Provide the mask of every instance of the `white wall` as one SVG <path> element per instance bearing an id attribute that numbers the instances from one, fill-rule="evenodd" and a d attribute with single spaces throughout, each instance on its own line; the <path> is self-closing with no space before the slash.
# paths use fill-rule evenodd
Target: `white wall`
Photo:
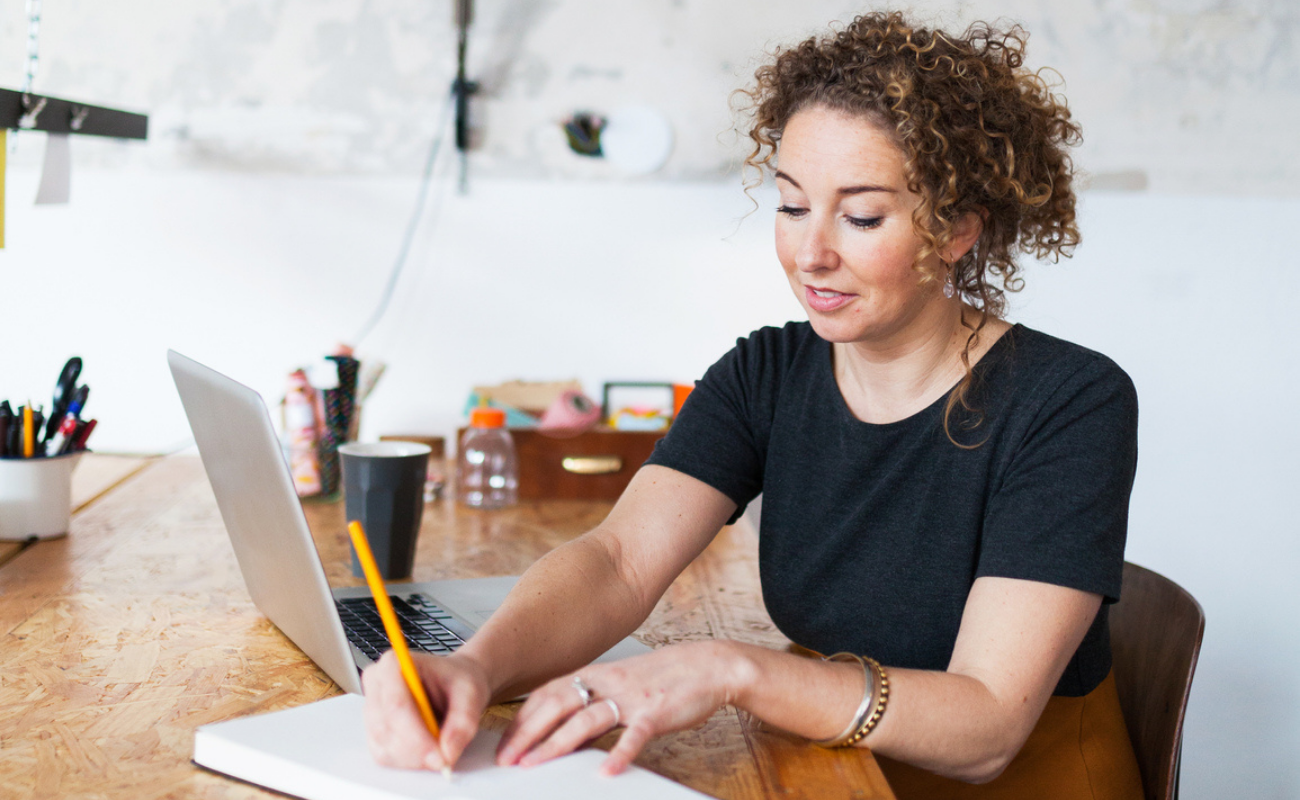
<path id="1" fill-rule="evenodd" d="M 0 394 L 43 401 L 68 353 L 84 357 L 99 449 L 164 451 L 186 440 L 188 429 L 165 368 L 163 353 L 170 346 L 240 377 L 273 401 L 281 395 L 288 370 L 320 358 L 338 342 L 352 342 L 381 295 L 415 189 L 411 182 L 386 179 L 174 173 L 137 175 L 126 183 L 113 173 L 78 175 L 78 202 L 71 207 L 12 207 L 7 258 L 15 267 L 6 290 L 38 300 L 0 316 L 0 325 L 34 346 L 0 351 Z M 359 358 L 384 361 L 389 367 L 363 415 L 363 435 L 454 431 L 471 385 L 510 379 L 580 378 L 594 398 L 605 380 L 693 380 L 742 334 L 799 312 L 769 251 L 773 198 L 745 220 L 755 206 L 735 184 L 594 184 L 481 180 L 466 197 L 440 183 L 438 225 L 419 236 L 388 314 L 358 351 Z M 35 185 L 34 173 L 11 174 L 11 192 Z M 71 323 L 51 324 L 54 312 Z"/>
<path id="2" fill-rule="evenodd" d="M 1300 541 L 1293 487 L 1300 483 L 1300 437 L 1292 407 L 1300 388 L 1300 343 L 1291 331 L 1300 275 L 1280 236 L 1300 213 L 1300 201 L 1092 193 L 1083 200 L 1084 245 L 1072 262 L 1031 267 L 1014 318 L 1108 353 L 1132 374 L 1141 396 L 1141 451 L 1127 557 L 1176 578 L 1202 601 L 1210 619 L 1185 742 L 1183 796 L 1191 800 L 1229 796 L 1300 797 L 1297 677 Z M 139 175 L 126 185 L 115 176 L 87 174 L 70 209 L 12 209 L 4 297 L 39 299 L 7 306 L 0 327 L 10 345 L 0 350 L 0 396 L 47 393 L 64 356 L 85 356 L 100 449 L 150 450 L 174 448 L 188 435 L 163 362 L 167 346 L 209 361 L 276 398 L 286 370 L 350 336 L 363 322 L 380 289 L 414 186 L 395 180 L 207 175 Z M 771 202 L 736 226 L 751 205 L 735 184 L 603 184 L 479 181 L 469 197 L 449 197 L 438 228 L 421 238 L 393 308 L 361 356 L 384 359 L 390 367 L 365 414 L 364 437 L 399 431 L 451 434 L 469 385 L 499 379 L 580 377 L 593 393 L 608 379 L 694 379 L 740 334 L 799 314 L 770 251 Z M 34 182 L 34 176 L 13 175 L 10 189 Z M 69 287 L 63 300 L 49 286 Z"/>
<path id="3" fill-rule="evenodd" d="M 1300 481 L 1300 431 L 1295 424 L 1295 399 L 1300 391 L 1300 341 L 1292 330 L 1300 288 L 1300 267 L 1283 234 L 1300 214 L 1300 201 L 1093 194 L 1084 198 L 1085 243 L 1072 263 L 1033 270 L 1017 307 L 1018 319 L 1112 355 L 1136 381 L 1140 405 L 1139 467 L 1133 498 L 1127 558 L 1174 578 L 1197 597 L 1207 613 L 1206 639 L 1191 698 L 1184 749 L 1182 797 L 1300 798 L 1300 630 L 1294 620 L 1300 608 L 1300 514 L 1293 499 Z"/>
<path id="4" fill-rule="evenodd" d="M 41 138 L 21 135 L 8 180 L 8 248 L 0 253 L 0 396 L 45 402 L 63 358 L 83 355 L 100 450 L 168 450 L 187 440 L 185 421 L 163 364 L 167 346 L 206 360 L 275 398 L 288 370 L 353 337 L 380 294 L 416 193 L 415 174 L 447 76 L 448 15 L 415 1 L 237 2 L 140 4 L 129 14 L 88 2 L 46 4 L 44 92 L 153 111 L 156 135 L 144 146 L 76 141 L 72 206 L 32 208 Z M 1288 235 L 1300 213 L 1295 187 L 1300 168 L 1283 134 L 1297 114 L 1295 8 L 1284 0 L 1232 4 L 1146 2 L 1006 5 L 1028 23 L 1042 62 L 1059 66 L 1090 137 L 1080 162 L 1115 185 L 1148 186 L 1150 191 L 1084 195 L 1084 244 L 1074 261 L 1028 269 L 1028 288 L 1014 303 L 1016 319 L 1109 353 L 1135 377 L 1142 404 L 1140 461 L 1128 557 L 1175 578 L 1200 598 L 1208 614 L 1207 638 L 1192 698 L 1183 767 L 1184 798 L 1300 798 L 1300 635 L 1291 617 L 1300 609 L 1300 518 L 1291 499 L 1300 480 L 1293 406 L 1300 389 L 1300 345 L 1291 330 L 1300 276 Z M 733 153 L 715 139 L 722 115 L 710 100 L 737 78 L 764 39 L 815 26 L 852 5 L 838 2 L 746 4 L 679 2 L 630 15 L 641 31 L 627 49 L 606 46 L 621 21 L 602 16 L 583 28 L 589 0 L 527 4 L 484 1 L 480 29 L 497 38 L 526 34 L 496 96 L 482 109 L 489 134 L 463 197 L 441 179 L 392 309 L 360 353 L 390 366 L 365 414 L 364 437 L 396 431 L 450 433 L 470 384 L 505 379 L 579 377 L 593 393 L 604 379 L 693 379 L 740 335 L 799 314 L 770 252 L 771 198 L 752 214 L 735 174 L 718 179 Z M 604 101 L 660 99 L 680 133 L 668 180 L 575 180 L 564 165 L 525 170 L 530 130 L 584 95 Z M 9 88 L 21 80 L 21 3 L 0 4 L 0 79 Z M 631 64 L 701 50 L 692 60 L 705 75 L 635 70 Z M 966 16 L 1001 12 L 990 3 L 963 5 Z M 507 25 L 510 11 L 540 15 Z"/>

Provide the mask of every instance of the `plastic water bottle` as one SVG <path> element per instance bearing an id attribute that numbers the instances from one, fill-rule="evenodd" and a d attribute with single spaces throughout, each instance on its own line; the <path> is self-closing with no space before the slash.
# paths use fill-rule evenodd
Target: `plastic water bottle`
<path id="1" fill-rule="evenodd" d="M 517 500 L 518 462 L 513 439 L 505 427 L 505 413 L 501 409 L 486 407 L 472 409 L 469 428 L 461 440 L 458 455 L 458 497 L 463 504 L 472 507 L 490 509 L 514 505 Z"/>

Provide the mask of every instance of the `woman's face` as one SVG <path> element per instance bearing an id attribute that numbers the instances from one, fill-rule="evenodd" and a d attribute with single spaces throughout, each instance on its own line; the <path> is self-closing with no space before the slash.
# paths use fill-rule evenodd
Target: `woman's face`
<path id="1" fill-rule="evenodd" d="M 913 229 L 912 214 L 921 199 L 907 190 L 903 154 L 889 133 L 866 118 L 816 106 L 799 111 L 788 121 L 781 138 L 776 179 L 781 199 L 776 226 L 776 250 L 790 283 L 818 335 L 831 342 L 887 345 L 927 331 L 939 322 L 938 310 L 946 304 L 939 281 L 922 282 L 922 273 L 913 267 L 923 242 Z M 940 263 L 933 254 L 925 267 L 936 268 Z"/>

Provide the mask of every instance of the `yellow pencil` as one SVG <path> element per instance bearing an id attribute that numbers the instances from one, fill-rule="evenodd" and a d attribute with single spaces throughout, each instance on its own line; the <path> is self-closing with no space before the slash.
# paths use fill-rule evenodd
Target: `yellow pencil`
<path id="1" fill-rule="evenodd" d="M 34 456 L 35 436 L 33 414 L 30 403 L 28 400 L 28 404 L 23 408 L 23 454 L 25 458 L 30 458 Z"/>
<path id="2" fill-rule="evenodd" d="M 428 730 L 437 741 L 440 735 L 439 727 L 411 657 L 402 631 L 384 585 L 365 534 L 360 522 L 353 521 L 348 524 L 348 530 L 388 637 L 399 663 L 402 675 L 415 701 Z M 450 767 L 443 767 L 443 775 L 450 777 Z"/>

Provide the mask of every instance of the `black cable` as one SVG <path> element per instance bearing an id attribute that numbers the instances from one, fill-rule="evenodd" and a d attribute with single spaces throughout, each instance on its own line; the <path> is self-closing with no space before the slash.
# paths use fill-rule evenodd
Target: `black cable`
<path id="1" fill-rule="evenodd" d="M 353 347 L 357 346 L 368 336 L 383 317 L 393 296 L 397 284 L 407 262 L 414 237 L 418 229 L 433 178 L 435 168 L 448 124 L 450 115 L 456 104 L 456 96 L 454 90 L 447 102 L 431 143 L 424 167 L 417 201 L 408 223 L 399 252 L 380 300 L 374 312 L 351 342 Z"/>

